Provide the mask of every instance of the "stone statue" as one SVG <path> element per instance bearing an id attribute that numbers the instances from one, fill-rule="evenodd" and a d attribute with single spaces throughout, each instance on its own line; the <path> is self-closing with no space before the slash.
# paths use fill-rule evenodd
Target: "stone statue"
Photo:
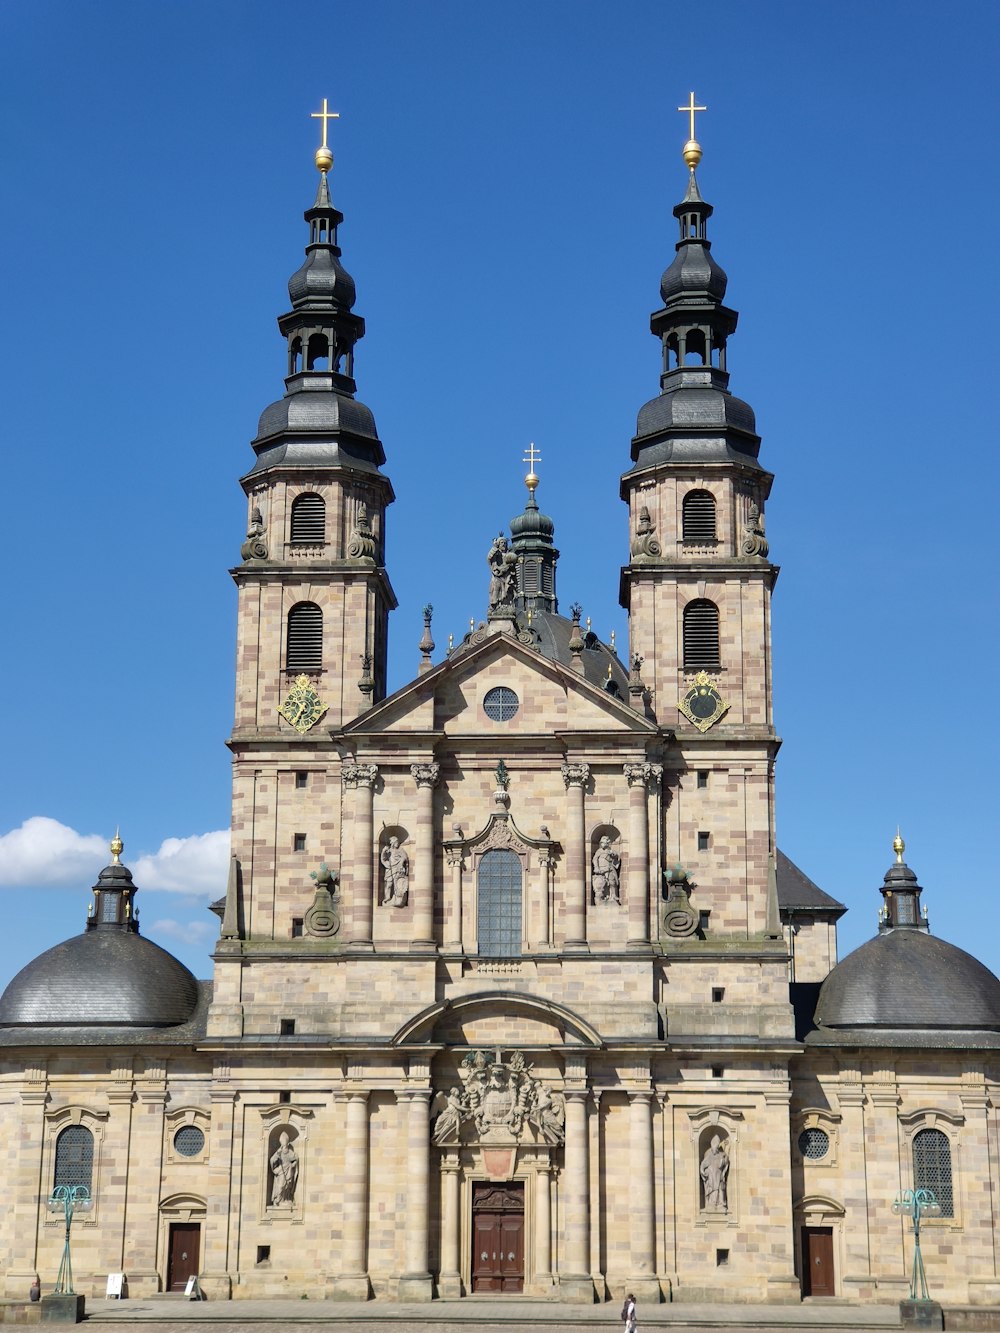
<path id="1" fill-rule="evenodd" d="M 272 1174 L 271 1205 L 275 1206 L 293 1203 L 299 1171 L 299 1163 L 297 1155 L 291 1144 L 288 1132 L 283 1130 L 279 1136 L 278 1147 L 270 1158 L 270 1167 Z"/>
<path id="2" fill-rule="evenodd" d="M 456 1087 L 452 1087 L 448 1092 L 445 1106 L 438 1116 L 435 1122 L 432 1135 L 433 1141 L 437 1144 L 443 1144 L 457 1137 L 459 1128 L 465 1112 L 460 1090 Z"/>
<path id="3" fill-rule="evenodd" d="M 408 898 L 408 883 L 409 861 L 408 855 L 404 849 L 400 847 L 398 838 L 393 835 L 382 849 L 380 855 L 380 861 L 384 869 L 383 905 L 391 904 L 396 907 L 406 906 Z"/>
<path id="4" fill-rule="evenodd" d="M 600 840 L 598 847 L 594 854 L 592 863 L 593 871 L 592 880 L 594 903 L 620 903 L 620 870 L 621 858 L 614 849 L 609 836 L 603 835 Z"/>
<path id="5" fill-rule="evenodd" d="M 489 591 L 489 610 L 493 611 L 503 605 L 513 604 L 516 593 L 516 571 L 517 557 L 509 548 L 509 543 L 502 533 L 494 539 L 487 557 L 491 572 Z"/>
<path id="6" fill-rule="evenodd" d="M 529 1120 L 536 1125 L 547 1142 L 551 1144 L 559 1144 L 563 1142 L 565 1134 L 565 1099 L 561 1093 L 554 1093 L 543 1085 L 538 1084 L 533 1108 L 529 1113 Z"/>
<path id="7" fill-rule="evenodd" d="M 718 1134 L 714 1134 L 701 1162 L 700 1173 L 704 1188 L 704 1205 L 706 1209 L 726 1211 L 727 1207 L 727 1180 L 730 1164 L 729 1156 Z"/>

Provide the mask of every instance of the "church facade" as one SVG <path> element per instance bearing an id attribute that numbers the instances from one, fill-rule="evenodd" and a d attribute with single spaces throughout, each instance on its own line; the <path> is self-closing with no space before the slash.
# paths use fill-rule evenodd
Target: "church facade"
<path id="1" fill-rule="evenodd" d="M 924 1222 L 923 1251 L 933 1295 L 956 1302 L 999 1302 L 1000 982 L 972 957 L 932 936 L 900 841 L 885 881 L 878 936 L 837 965 L 836 922 L 843 910 L 778 851 L 775 834 L 770 602 L 776 579 L 764 521 L 770 486 L 751 407 L 730 393 L 727 350 L 738 321 L 710 245 L 692 137 L 676 247 L 650 324 L 663 356 L 658 387 L 623 454 L 621 600 L 630 620 L 626 659 L 559 607 L 554 523 L 539 509 L 532 448 L 525 506 L 489 550 L 482 621 L 437 660 L 428 609 L 417 678 L 386 694 L 387 623 L 396 602 L 384 556 L 387 510 L 395 498 L 372 412 L 358 399 L 354 360 L 364 330 L 342 254 L 324 147 L 304 262 L 289 281 L 284 396 L 263 410 L 246 476 L 247 532 L 235 570 L 238 617 L 231 866 L 210 982 L 200 982 L 141 933 L 120 843 L 95 886 L 85 932 L 28 964 L 0 997 L 0 1101 L 9 1203 L 0 1222 L 5 1294 L 18 1297 L 58 1268 L 64 1221 L 45 1204 L 56 1186 L 85 1186 L 94 1205 L 73 1223 L 77 1288 L 102 1294 L 107 1273 L 125 1272 L 131 1295 L 182 1289 L 193 1276 L 209 1298 L 280 1296 L 399 1300 L 523 1293 L 572 1303 L 607 1299 L 789 1301 L 818 1296 L 894 1301 L 907 1294 L 913 1238 L 891 1203 L 906 1189 L 934 1188 L 941 1214 Z"/>

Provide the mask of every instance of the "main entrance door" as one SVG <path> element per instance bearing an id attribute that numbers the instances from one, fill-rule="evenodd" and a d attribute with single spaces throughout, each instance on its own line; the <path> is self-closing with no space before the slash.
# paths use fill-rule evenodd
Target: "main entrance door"
<path id="1" fill-rule="evenodd" d="M 803 1296 L 835 1296 L 832 1227 L 803 1227 L 802 1235 Z"/>
<path id="2" fill-rule="evenodd" d="M 524 1286 L 524 1187 L 522 1183 L 473 1183 L 473 1231 L 472 1292 L 521 1293 Z"/>
<path id="3" fill-rule="evenodd" d="M 167 1284 L 170 1291 L 183 1291 L 189 1279 L 198 1275 L 199 1267 L 200 1243 L 200 1223 L 171 1223 L 169 1227 Z"/>

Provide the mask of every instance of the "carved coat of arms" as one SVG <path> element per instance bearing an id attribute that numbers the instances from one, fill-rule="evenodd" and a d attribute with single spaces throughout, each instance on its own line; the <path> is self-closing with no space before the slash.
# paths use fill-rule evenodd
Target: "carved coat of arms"
<path id="1" fill-rule="evenodd" d="M 433 1129 L 433 1142 L 443 1145 L 461 1141 L 463 1131 L 470 1135 L 474 1127 L 475 1138 L 520 1138 L 526 1124 L 534 1127 L 548 1144 L 562 1144 L 565 1134 L 565 1102 L 561 1093 L 552 1090 L 535 1078 L 520 1052 L 513 1052 L 505 1064 L 498 1051 L 494 1057 L 476 1050 L 464 1058 L 458 1072 L 462 1086 L 451 1088 L 447 1094 L 439 1093 L 435 1101 L 438 1110 Z"/>

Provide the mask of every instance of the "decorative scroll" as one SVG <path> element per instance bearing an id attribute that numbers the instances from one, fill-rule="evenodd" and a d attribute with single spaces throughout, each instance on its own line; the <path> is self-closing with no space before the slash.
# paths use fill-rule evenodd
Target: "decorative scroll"
<path id="1" fill-rule="evenodd" d="M 659 557 L 661 553 L 661 547 L 654 535 L 655 529 L 647 506 L 643 505 L 640 509 L 636 529 L 635 537 L 631 546 L 631 556 L 636 557 Z"/>
<path id="2" fill-rule="evenodd" d="M 754 500 L 750 500 L 747 517 L 744 523 L 740 550 L 742 555 L 767 557 L 769 548 L 764 532 L 764 523 L 763 516 L 758 505 Z"/>
<path id="3" fill-rule="evenodd" d="M 519 1052 L 513 1052 L 505 1064 L 498 1054 L 493 1059 L 480 1050 L 465 1056 L 459 1071 L 462 1087 L 452 1087 L 447 1094 L 439 1094 L 435 1103 L 442 1103 L 433 1128 L 433 1141 L 439 1145 L 459 1142 L 463 1131 L 478 1138 L 520 1139 L 526 1125 L 533 1126 L 548 1144 L 562 1144 L 565 1136 L 565 1101 L 563 1095 L 537 1080 Z"/>
<path id="4" fill-rule="evenodd" d="M 252 510 L 246 539 L 241 548 L 241 556 L 245 561 L 253 559 L 264 560 L 268 559 L 268 551 L 264 536 L 264 526 L 261 511 L 256 504 Z"/>
<path id="5" fill-rule="evenodd" d="M 361 502 L 358 507 L 354 530 L 347 547 L 347 556 L 351 559 L 369 559 L 374 560 L 376 556 L 377 546 L 373 531 L 368 520 L 367 506 Z"/>
<path id="6" fill-rule="evenodd" d="M 689 896 L 692 886 L 687 874 L 679 865 L 663 873 L 668 892 L 661 908 L 661 925 L 667 935 L 677 938 L 685 938 L 695 934 L 699 925 L 699 914 L 691 905 Z"/>
<path id="7" fill-rule="evenodd" d="M 307 934 L 318 938 L 330 937 L 338 933 L 341 925 L 339 909 L 339 874 L 328 867 L 327 863 L 322 862 L 317 872 L 311 872 L 310 876 L 315 882 L 315 895 L 313 904 L 306 912 L 303 919 L 303 927 Z"/>

